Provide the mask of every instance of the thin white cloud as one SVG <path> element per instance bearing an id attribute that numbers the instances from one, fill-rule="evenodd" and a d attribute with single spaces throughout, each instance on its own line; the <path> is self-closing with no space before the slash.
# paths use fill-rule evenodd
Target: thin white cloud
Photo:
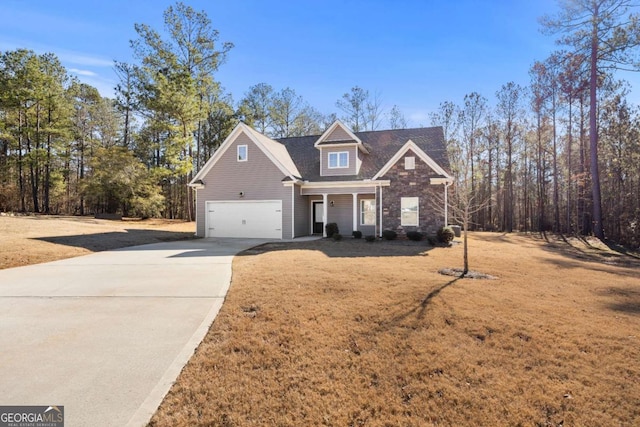
<path id="1" fill-rule="evenodd" d="M 114 88 L 117 82 L 117 78 L 113 70 L 113 62 L 102 57 L 69 50 L 63 50 L 51 46 L 38 43 L 29 43 L 22 40 L 8 39 L 0 40 L 0 51 L 8 51 L 23 48 L 33 50 L 36 54 L 54 53 L 67 69 L 71 73 L 75 74 L 81 81 L 97 88 L 101 95 L 107 97 L 114 97 Z"/>
<path id="2" fill-rule="evenodd" d="M 14 39 L 0 40 L 0 51 L 16 50 L 21 48 L 25 49 L 32 50 L 38 54 L 50 53 L 54 53 L 63 63 L 76 65 L 86 67 L 113 67 L 114 61 L 103 56 L 89 54 L 77 51 L 61 49 L 57 47 L 36 42 Z"/>
<path id="3" fill-rule="evenodd" d="M 77 65 L 96 67 L 111 67 L 114 65 L 113 60 L 109 60 L 99 56 L 95 56 L 77 52 L 69 51 L 60 51 L 57 54 L 61 61 Z"/>
<path id="4" fill-rule="evenodd" d="M 86 70 L 74 68 L 69 68 L 68 71 L 77 75 L 84 76 L 94 76 L 98 75 L 96 73 L 89 70 Z"/>

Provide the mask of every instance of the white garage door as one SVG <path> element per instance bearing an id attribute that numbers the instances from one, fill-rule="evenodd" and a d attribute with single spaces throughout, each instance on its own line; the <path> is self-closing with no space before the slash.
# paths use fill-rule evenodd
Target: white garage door
<path id="1" fill-rule="evenodd" d="M 263 238 L 269 238 L 282 239 L 282 201 L 211 201 L 206 203 L 207 217 L 207 237 Z"/>

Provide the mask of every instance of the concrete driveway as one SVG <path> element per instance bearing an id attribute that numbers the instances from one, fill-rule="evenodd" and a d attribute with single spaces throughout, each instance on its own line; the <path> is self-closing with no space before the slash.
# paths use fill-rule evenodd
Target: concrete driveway
<path id="1" fill-rule="evenodd" d="M 31 266 L 0 270 L 0 405 L 64 405 L 66 426 L 140 426 L 146 424 L 182 368 L 204 336 L 221 307 L 231 279 L 231 263 L 235 253 L 264 242 L 256 239 L 201 239 L 139 246 Z"/>

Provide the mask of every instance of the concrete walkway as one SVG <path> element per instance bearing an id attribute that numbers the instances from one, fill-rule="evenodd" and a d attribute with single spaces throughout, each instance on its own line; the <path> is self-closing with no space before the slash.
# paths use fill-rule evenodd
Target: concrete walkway
<path id="1" fill-rule="evenodd" d="M 232 258 L 236 253 L 264 242 L 256 239 L 203 239 L 138 246 L 48 263 L 0 271 L 0 405 L 64 405 L 66 426 L 141 426 L 147 423 L 178 374 L 206 333 L 222 304 L 230 283 Z"/>

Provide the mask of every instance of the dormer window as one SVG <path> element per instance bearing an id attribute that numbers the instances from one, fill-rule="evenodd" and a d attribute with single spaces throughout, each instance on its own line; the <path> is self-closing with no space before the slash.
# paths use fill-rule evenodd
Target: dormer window
<path id="1" fill-rule="evenodd" d="M 240 162 L 244 162 L 248 160 L 248 149 L 247 145 L 238 145 L 237 148 L 237 161 Z"/>
<path id="2" fill-rule="evenodd" d="M 349 152 L 345 151 L 346 152 L 332 152 L 328 153 L 328 169 L 345 168 L 349 168 Z"/>

